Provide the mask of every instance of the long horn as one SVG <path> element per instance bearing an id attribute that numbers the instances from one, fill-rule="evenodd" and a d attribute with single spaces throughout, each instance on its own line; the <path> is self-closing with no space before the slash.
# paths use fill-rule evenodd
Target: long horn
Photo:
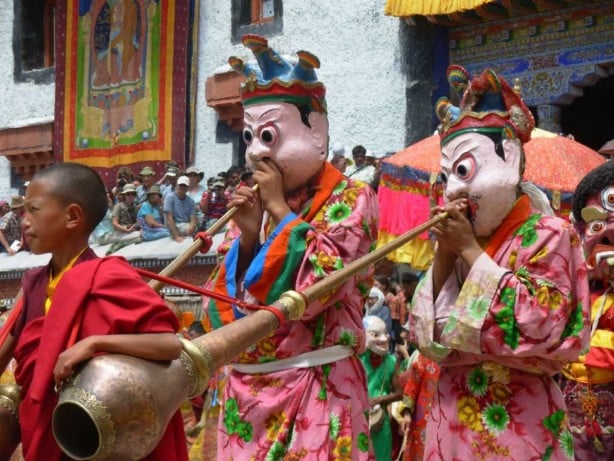
<path id="1" fill-rule="evenodd" d="M 4 384 L 0 386 L 0 460 L 8 460 L 19 444 L 20 438 L 20 433 L 18 421 L 18 409 L 20 401 L 20 390 L 18 386 L 13 384 Z"/>
<path id="2" fill-rule="evenodd" d="M 117 354 L 102 355 L 89 360 L 74 377 L 67 381 L 62 388 L 53 416 L 52 431 L 61 449 L 72 458 L 78 460 L 99 460 L 120 459 L 128 461 L 142 459 L 155 448 L 173 414 L 185 399 L 202 394 L 206 388 L 210 374 L 280 326 L 278 317 L 268 310 L 262 309 L 192 341 L 182 340 L 183 349 L 180 358 L 170 362 L 153 362 Z M 419 226 L 376 250 L 356 260 L 300 293 L 293 291 L 285 292 L 271 307 L 281 313 L 286 320 L 297 320 L 301 318 L 309 302 L 313 301 L 447 217 L 444 213 Z"/>
<path id="3" fill-rule="evenodd" d="M 179 255 L 160 272 L 161 275 L 171 277 L 197 254 L 203 248 L 204 242 L 200 239 L 196 239 L 183 253 Z M 219 232 L 234 215 L 238 209 L 237 207 L 232 207 L 221 217 L 206 231 L 208 235 L 212 236 Z M 164 284 L 157 280 L 151 280 L 149 284 L 157 293 L 163 288 Z M 254 191 L 258 191 L 258 186 L 257 184 L 252 187 Z"/>

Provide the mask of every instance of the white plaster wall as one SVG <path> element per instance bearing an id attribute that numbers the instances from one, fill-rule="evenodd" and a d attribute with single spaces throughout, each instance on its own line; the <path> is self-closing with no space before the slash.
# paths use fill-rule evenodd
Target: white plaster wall
<path id="1" fill-rule="evenodd" d="M 331 146 L 338 143 L 345 145 L 347 153 L 355 144 L 362 144 L 368 149 L 376 152 L 397 151 L 404 147 L 405 79 L 400 69 L 398 37 L 399 19 L 383 15 L 384 5 L 383 0 L 314 0 L 307 2 L 300 0 L 283 0 L 283 33 L 269 37 L 269 43 L 281 54 L 293 54 L 302 48 L 318 56 L 321 62 L 318 76 L 326 84 Z M 198 166 L 205 169 L 205 173 L 222 171 L 232 164 L 232 144 L 215 144 L 216 112 L 205 105 L 205 80 L 227 63 L 228 56 L 235 55 L 248 59 L 254 58 L 244 46 L 231 44 L 231 2 L 227 0 L 212 0 L 201 3 L 200 22 L 196 161 Z"/>
<path id="2" fill-rule="evenodd" d="M 345 145 L 348 152 L 355 144 L 363 144 L 366 148 L 377 152 L 396 151 L 403 148 L 405 107 L 405 80 L 400 70 L 398 40 L 399 20 L 383 15 L 384 4 L 383 0 L 314 0 L 307 2 L 300 0 L 283 0 L 283 33 L 269 38 L 271 45 L 282 54 L 293 54 L 301 48 L 318 55 L 322 65 L 318 73 L 327 88 L 331 146 L 338 143 Z M 231 45 L 231 2 L 227 0 L 207 0 L 200 3 L 199 45 L 196 129 L 196 163 L 208 176 L 229 168 L 232 162 L 232 145 L 215 143 L 216 112 L 205 104 L 205 80 L 226 63 L 229 56 L 235 55 L 251 59 L 249 51 L 241 45 Z M 54 85 L 36 85 L 32 83 L 14 83 L 12 46 L 13 22 L 13 0 L 0 0 L 0 46 L 4 51 L 0 56 L 0 129 L 37 123 L 52 120 L 54 112 Z M 10 196 L 8 162 L 0 156 L 0 198 Z"/>
<path id="3" fill-rule="evenodd" d="M 15 83 L 14 76 L 14 58 L 12 45 L 13 35 L 13 0 L 0 0 L 0 58 L 0 129 L 25 126 L 52 121 L 54 112 L 54 85 L 37 85 L 33 83 Z M 0 198 L 6 198 L 18 191 L 10 189 L 10 178 L 9 163 L 4 157 L 0 157 Z"/>

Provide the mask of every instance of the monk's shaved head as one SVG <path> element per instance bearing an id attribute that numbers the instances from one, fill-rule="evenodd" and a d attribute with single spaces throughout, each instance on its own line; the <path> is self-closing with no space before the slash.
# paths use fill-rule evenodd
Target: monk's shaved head
<path id="1" fill-rule="evenodd" d="M 74 203 L 80 206 L 85 214 L 87 226 L 91 232 L 105 216 L 108 206 L 106 191 L 103 181 L 95 170 L 87 166 L 76 163 L 62 163 L 45 168 L 35 175 L 33 180 L 47 181 L 51 186 L 52 193 L 64 206 Z"/>

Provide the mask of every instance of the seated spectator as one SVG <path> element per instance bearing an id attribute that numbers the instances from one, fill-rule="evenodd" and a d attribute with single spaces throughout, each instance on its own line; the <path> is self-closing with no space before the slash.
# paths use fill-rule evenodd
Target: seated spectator
<path id="1" fill-rule="evenodd" d="M 343 153 L 335 153 L 332 157 L 330 163 L 338 170 L 342 173 L 346 173 L 345 172 L 347 168 L 347 161 Z"/>
<path id="2" fill-rule="evenodd" d="M 115 196 L 119 194 L 123 188 L 124 185 L 128 183 L 133 183 L 135 176 L 133 172 L 130 167 L 126 166 L 121 166 L 118 170 L 116 178 L 116 183 L 112 190 L 112 192 Z"/>
<path id="3" fill-rule="evenodd" d="M 23 245 L 22 230 L 21 225 L 24 213 L 24 200 L 22 196 L 12 196 L 10 204 L 10 211 L 3 216 L 0 221 L 0 231 L 3 235 L 5 242 L 1 242 L 3 247 L 10 255 L 12 255 L 21 250 Z M 8 248 L 3 245 L 6 243 Z"/>
<path id="4" fill-rule="evenodd" d="M 185 236 L 192 236 L 196 230 L 195 202 L 187 194 L 190 181 L 187 176 L 182 176 L 178 178 L 175 192 L 166 196 L 163 209 L 166 223 L 172 237 L 175 241 L 179 242 L 183 241 Z"/>
<path id="5" fill-rule="evenodd" d="M 202 194 L 205 192 L 206 188 L 201 182 L 204 177 L 204 173 L 194 166 L 190 166 L 186 171 L 186 176 L 188 176 L 190 183 L 187 194 L 195 202 L 196 214 L 197 227 L 201 226 L 204 216 L 199 205 Z"/>
<path id="6" fill-rule="evenodd" d="M 107 189 L 106 194 L 108 207 L 105 216 L 99 224 L 95 228 L 90 237 L 90 245 L 96 244 L 103 245 L 110 242 L 107 240 L 114 231 L 112 221 L 114 205 L 115 205 L 115 197 L 112 190 Z"/>
<path id="7" fill-rule="evenodd" d="M 169 193 L 174 192 L 176 185 L 177 179 L 180 173 L 180 169 L 178 165 L 175 161 L 169 161 L 166 165 L 166 169 L 163 176 L 157 183 L 164 199 Z"/>
<path id="8" fill-rule="evenodd" d="M 113 243 L 112 247 L 108 250 L 107 254 L 113 253 L 123 247 L 133 243 L 138 243 L 142 240 L 140 228 L 137 222 L 136 189 L 133 184 L 126 184 L 121 192 L 122 199 L 113 207 L 112 220 L 113 232 L 108 234 L 106 238 L 102 240 L 102 244 Z"/>
<path id="9" fill-rule="evenodd" d="M 171 236 L 168 228 L 164 223 L 162 211 L 161 207 L 162 203 L 162 194 L 158 185 L 153 185 L 147 195 L 148 199 L 140 206 L 138 213 L 138 221 L 141 227 L 143 240 L 149 241 Z"/>
<path id="10" fill-rule="evenodd" d="M 353 165 L 347 168 L 345 175 L 352 179 L 360 180 L 369 184 L 372 184 L 375 174 L 375 166 L 367 164 L 367 150 L 361 145 L 357 145 L 352 150 Z"/>
<path id="11" fill-rule="evenodd" d="M 204 216 L 203 223 L 205 228 L 209 228 L 220 218 L 227 212 L 227 204 L 230 198 L 230 194 L 227 189 L 225 191 L 225 181 L 221 178 L 218 177 L 213 180 L 212 184 L 211 191 L 205 191 L 202 195 L 200 202 L 200 208 Z"/>
<path id="12" fill-rule="evenodd" d="M 10 211 L 10 207 L 8 202 L 4 200 L 0 200 L 0 219 Z"/>
<path id="13" fill-rule="evenodd" d="M 228 170 L 224 179 L 226 179 L 226 189 L 231 195 L 236 189 L 240 182 L 240 177 L 243 172 L 242 168 L 236 165 L 232 165 Z"/>
<path id="14" fill-rule="evenodd" d="M 11 254 L 15 253 L 10 249 L 10 245 L 1 231 L 0 234 L 0 253 L 5 252 Z M 0 224 L 1 220 L 10 210 L 9 203 L 4 200 L 0 200 Z"/>
<path id="15" fill-rule="evenodd" d="M 151 167 L 147 166 L 140 171 L 140 180 L 141 184 L 136 188 L 137 196 L 136 204 L 138 206 L 143 203 L 147 200 L 147 193 L 152 185 L 155 183 L 155 172 Z"/>

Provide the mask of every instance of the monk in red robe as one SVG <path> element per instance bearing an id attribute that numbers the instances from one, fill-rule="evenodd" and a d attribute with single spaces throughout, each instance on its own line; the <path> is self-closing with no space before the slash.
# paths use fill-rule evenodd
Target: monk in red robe
<path id="1" fill-rule="evenodd" d="M 174 360 L 180 355 L 181 344 L 175 334 L 178 328 L 177 318 L 155 292 L 144 282 L 125 260 L 115 257 L 99 259 L 88 246 L 88 236 L 105 214 L 107 205 L 104 185 L 95 171 L 81 164 L 65 163 L 45 169 L 36 175 L 27 190 L 23 228 L 32 252 L 39 254 L 50 252 L 52 256 L 48 267 L 30 270 L 22 280 L 23 309 L 8 339 L 0 350 L 0 373 L 12 355 L 17 360 L 16 381 L 22 388 L 22 401 L 19 412 L 24 461 L 57 461 L 70 459 L 61 451 L 52 434 L 51 419 L 58 398 L 53 387 L 70 376 L 79 363 L 101 353 L 119 353 L 151 360 Z M 178 411 L 173 417 L 158 445 L 145 460 L 160 461 L 183 461 L 188 459 L 182 420 Z"/>

